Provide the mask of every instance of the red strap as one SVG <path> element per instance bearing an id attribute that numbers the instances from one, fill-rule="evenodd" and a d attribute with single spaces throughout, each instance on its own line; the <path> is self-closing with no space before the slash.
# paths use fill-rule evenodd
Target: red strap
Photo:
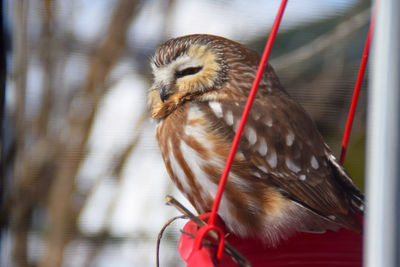
<path id="1" fill-rule="evenodd" d="M 225 236 L 224 238 L 224 233 L 221 228 L 220 228 L 216 226 L 208 224 L 202 227 L 201 227 L 196 236 L 194 247 L 195 250 L 199 250 L 201 249 L 203 240 L 206 235 L 209 231 L 214 230 L 218 233 L 219 237 L 219 244 L 217 252 L 217 259 L 219 259 L 221 258 L 224 246 Z"/>
<path id="2" fill-rule="evenodd" d="M 216 195 L 208 224 L 215 225 L 215 222 L 224 187 L 226 183 L 233 160 L 236 153 L 241 136 L 256 94 L 261 79 L 265 68 L 267 64 L 271 49 L 277 33 L 283 14 L 285 8 L 288 0 L 282 0 L 278 13 L 271 31 L 263 54 L 249 95 L 236 133 L 232 144 L 231 149 L 226 162 L 224 170 L 221 177 Z"/>
<path id="3" fill-rule="evenodd" d="M 375 9 L 372 18 L 366 42 L 361 63 L 354 91 L 351 105 L 347 120 L 345 131 L 343 138 L 342 145 L 342 149 L 340 157 L 340 162 L 343 166 L 344 163 L 351 131 L 357 105 L 360 91 L 363 80 L 368 59 L 370 47 L 370 42 L 372 35 L 375 18 L 376 8 Z"/>

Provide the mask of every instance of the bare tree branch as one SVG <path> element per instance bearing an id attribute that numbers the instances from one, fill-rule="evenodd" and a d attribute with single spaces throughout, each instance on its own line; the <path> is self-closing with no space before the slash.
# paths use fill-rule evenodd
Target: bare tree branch
<path id="1" fill-rule="evenodd" d="M 64 145 L 59 149 L 60 157 L 58 161 L 57 171 L 52 184 L 48 201 L 51 225 L 49 227 L 46 239 L 47 250 L 45 255 L 40 264 L 41 267 L 56 267 L 62 265 L 64 248 L 71 237 L 69 234 L 74 231 L 77 212 L 75 212 L 71 202 L 71 197 L 73 193 L 75 185 L 75 177 L 82 159 L 85 155 L 86 145 L 99 101 L 103 97 L 105 90 L 104 84 L 108 75 L 116 63 L 125 47 L 126 34 L 135 11 L 138 1 L 126 0 L 120 0 L 114 10 L 104 42 L 95 50 L 90 60 L 88 72 L 81 94 L 78 99 L 72 101 L 78 101 L 77 109 L 82 112 L 72 112 L 69 118 L 67 127 L 72 136 L 67 144 Z"/>
<path id="2" fill-rule="evenodd" d="M 19 0 L 14 3 L 15 16 L 14 17 L 14 26 L 15 24 L 17 34 L 14 35 L 14 41 L 13 39 L 15 58 L 15 68 L 13 71 L 13 78 L 16 90 L 16 103 L 14 112 L 15 130 L 15 142 L 16 160 L 14 163 L 17 165 L 22 163 L 25 140 L 25 132 L 24 128 L 25 124 L 25 100 L 27 73 L 27 50 L 26 46 L 27 32 L 27 14 L 26 14 L 28 2 L 23 0 Z M 14 239 L 13 257 L 15 265 L 18 267 L 23 267 L 28 265 L 27 252 L 27 233 L 29 229 L 29 223 L 32 207 L 25 203 L 21 202 L 14 207 L 11 216 L 11 223 L 10 223 L 12 230 L 15 234 Z M 23 177 L 23 172 L 20 168 L 15 168 L 15 181 L 17 189 Z"/>
<path id="3" fill-rule="evenodd" d="M 273 60 L 271 60 L 273 66 L 278 72 L 287 68 L 293 65 L 306 60 L 310 58 L 314 55 L 322 51 L 333 44 L 338 42 L 340 40 L 345 38 L 352 33 L 356 31 L 365 25 L 368 21 L 370 17 L 370 10 L 369 8 L 360 12 L 353 16 L 349 19 L 337 25 L 333 31 L 322 35 L 305 45 Z"/>

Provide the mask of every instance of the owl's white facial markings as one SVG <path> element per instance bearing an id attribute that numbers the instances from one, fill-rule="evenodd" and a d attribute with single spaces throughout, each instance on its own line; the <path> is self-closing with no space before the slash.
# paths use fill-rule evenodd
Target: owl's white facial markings
<path id="1" fill-rule="evenodd" d="M 155 84 L 169 84 L 173 83 L 175 79 L 175 75 L 176 71 L 181 71 L 187 68 L 190 68 L 202 66 L 202 62 L 198 59 L 192 57 L 188 55 L 184 54 L 175 60 L 170 63 L 169 64 L 158 67 L 153 63 L 154 64 L 151 64 L 153 72 Z"/>
<path id="2" fill-rule="evenodd" d="M 160 97 L 163 103 L 171 97 L 172 98 L 171 102 L 179 103 L 183 99 L 187 99 L 188 96 L 201 94 L 215 88 L 219 80 L 219 73 L 222 67 L 218 60 L 217 54 L 206 45 L 191 45 L 179 56 L 170 62 L 163 65 L 162 63 L 157 63 L 153 60 L 152 66 L 154 78 L 154 86 L 160 89 Z"/>
<path id="3" fill-rule="evenodd" d="M 184 55 L 180 57 L 175 61 L 172 63 L 176 66 L 174 69 L 175 73 L 178 72 L 182 71 L 189 68 L 193 68 L 202 67 L 204 63 L 200 60 L 201 59 L 191 57 L 187 55 Z"/>

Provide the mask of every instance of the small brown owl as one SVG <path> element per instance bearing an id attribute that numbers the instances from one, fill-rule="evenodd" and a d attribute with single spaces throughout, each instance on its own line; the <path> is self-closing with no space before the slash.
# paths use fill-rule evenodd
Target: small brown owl
<path id="1" fill-rule="evenodd" d="M 280 240 L 288 237 L 296 231 L 323 232 L 328 229 L 334 230 L 343 227 L 357 231 L 361 229 L 354 212 L 363 212 L 363 196 L 323 140 L 312 120 L 301 106 L 291 99 L 282 86 L 272 67 L 268 65 L 264 73 L 227 182 L 220 207 L 219 214 L 230 231 L 242 237 L 258 237 L 270 245 L 276 245 Z M 199 213 L 210 212 L 224 165 L 260 60 L 259 55 L 241 44 L 221 37 L 209 35 L 190 35 L 166 41 L 157 49 L 151 63 L 155 81 L 149 91 L 149 103 L 151 107 L 151 117 L 157 120 L 156 136 L 168 173 L 181 192 L 185 195 Z"/>

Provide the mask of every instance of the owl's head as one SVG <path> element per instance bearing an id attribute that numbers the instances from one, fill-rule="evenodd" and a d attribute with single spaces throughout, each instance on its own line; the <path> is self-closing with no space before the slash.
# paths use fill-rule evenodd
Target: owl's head
<path id="1" fill-rule="evenodd" d="M 193 99 L 202 100 L 222 100 L 222 98 L 233 100 L 247 96 L 256 72 L 260 57 L 256 52 L 237 42 L 219 36 L 200 34 L 195 34 L 168 40 L 157 49 L 151 63 L 154 77 L 154 82 L 149 91 L 149 104 L 151 108 L 151 118 L 162 118 L 170 114 L 180 105 Z M 272 84 L 279 85 L 279 82 L 271 66 L 268 66 L 263 80 L 260 85 L 260 89 L 273 87 Z"/>
<path id="2" fill-rule="evenodd" d="M 151 116 L 157 118 L 166 116 L 182 103 L 210 92 L 219 90 L 223 86 L 227 79 L 227 75 L 229 68 L 226 61 L 227 53 L 227 49 L 233 44 L 237 46 L 243 46 L 237 43 L 221 37 L 210 35 L 189 35 L 169 40 L 161 45 L 156 51 L 151 63 L 154 77 L 154 82 L 149 91 L 149 103 L 152 109 Z"/>

